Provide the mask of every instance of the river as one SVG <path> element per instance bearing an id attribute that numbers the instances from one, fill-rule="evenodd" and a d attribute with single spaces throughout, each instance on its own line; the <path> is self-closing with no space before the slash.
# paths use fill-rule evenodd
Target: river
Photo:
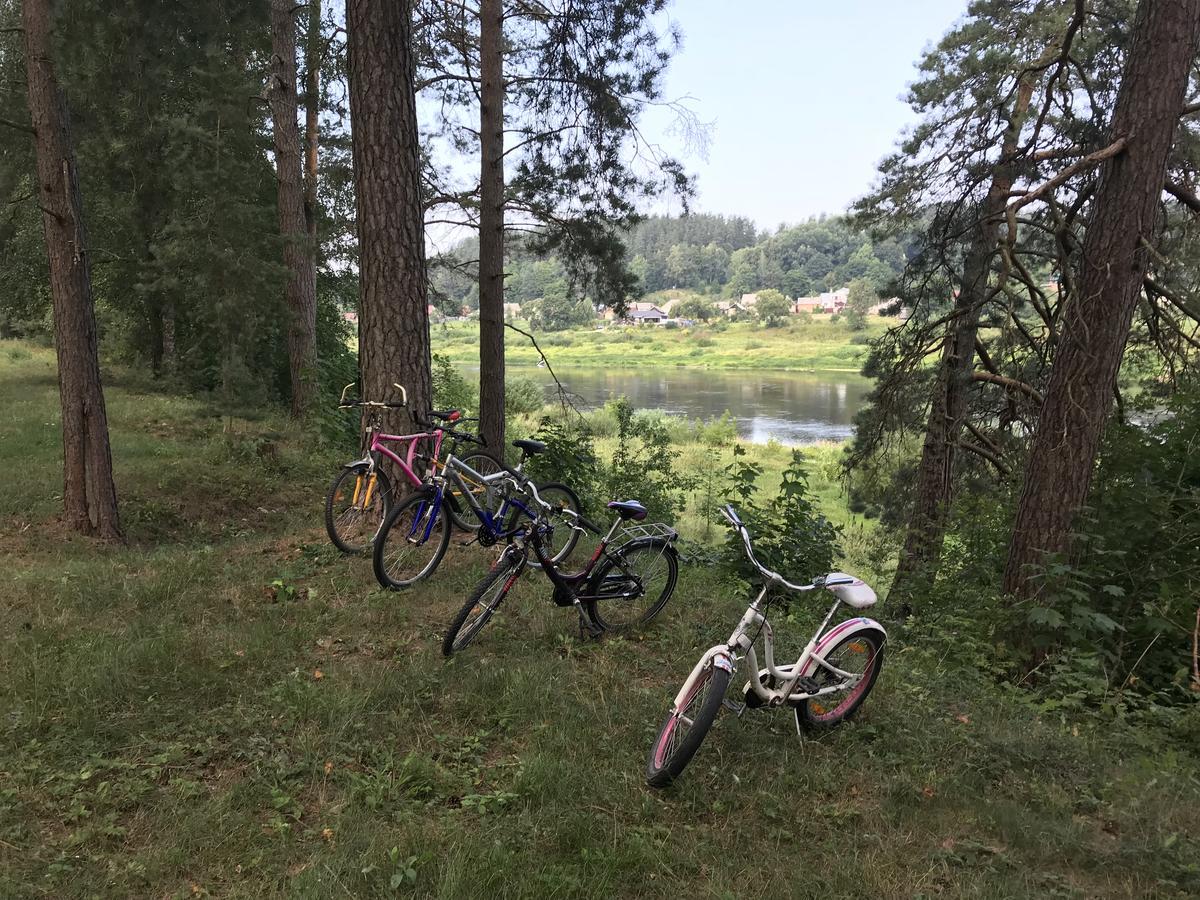
<path id="1" fill-rule="evenodd" d="M 744 441 L 763 443 L 771 440 L 790 445 L 847 440 L 853 433 L 852 418 L 864 404 L 872 382 L 862 377 L 840 373 L 794 373 L 758 370 L 656 369 L 598 369 L 573 367 L 555 370 L 567 389 L 580 397 L 585 406 L 599 406 L 611 398 L 624 395 L 639 409 L 661 409 L 671 414 L 708 419 L 730 412 Z M 509 367 L 510 374 L 528 377 L 545 384 L 548 399 L 555 399 L 553 380 L 545 369 Z"/>

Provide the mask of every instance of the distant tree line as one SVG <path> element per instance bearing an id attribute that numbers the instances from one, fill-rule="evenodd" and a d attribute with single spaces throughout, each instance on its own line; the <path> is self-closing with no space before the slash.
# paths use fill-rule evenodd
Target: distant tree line
<path id="1" fill-rule="evenodd" d="M 856 280 L 865 280 L 879 294 L 903 272 L 913 240 L 904 234 L 875 240 L 843 217 L 819 217 L 795 226 L 782 226 L 774 232 L 759 233 L 749 219 L 712 214 L 693 214 L 681 217 L 649 217 L 624 234 L 625 250 L 638 293 L 678 288 L 727 297 L 765 290 L 776 290 L 790 297 L 809 296 L 845 286 Z M 522 304 L 549 294 L 566 293 L 574 299 L 583 298 L 557 254 L 537 254 L 520 240 L 510 240 L 506 264 L 505 301 Z M 432 278 L 434 302 L 450 315 L 478 307 L 477 283 L 464 271 L 464 262 L 475 258 L 478 242 L 472 237 L 460 243 L 435 262 Z"/>

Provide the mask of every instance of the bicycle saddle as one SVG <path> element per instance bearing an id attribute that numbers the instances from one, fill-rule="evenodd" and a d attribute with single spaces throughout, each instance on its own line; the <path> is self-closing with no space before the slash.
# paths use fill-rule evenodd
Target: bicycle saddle
<path id="1" fill-rule="evenodd" d="M 862 609 L 872 606 L 877 600 L 875 592 L 867 585 L 859 579 L 845 573 L 837 572 L 831 572 L 825 578 L 824 586 L 836 596 L 842 602 L 856 609 Z"/>
<path id="2" fill-rule="evenodd" d="M 606 507 L 615 511 L 622 520 L 631 520 L 640 521 L 645 519 L 647 515 L 647 509 L 637 500 L 615 501 L 608 502 Z"/>
<path id="3" fill-rule="evenodd" d="M 535 455 L 545 450 L 548 446 L 543 442 L 531 439 L 521 439 L 513 441 L 513 446 L 530 455 Z"/>
<path id="4" fill-rule="evenodd" d="M 455 409 L 441 411 L 435 410 L 431 411 L 430 416 L 439 420 L 451 422 L 456 421 L 461 417 L 460 411 Z"/>

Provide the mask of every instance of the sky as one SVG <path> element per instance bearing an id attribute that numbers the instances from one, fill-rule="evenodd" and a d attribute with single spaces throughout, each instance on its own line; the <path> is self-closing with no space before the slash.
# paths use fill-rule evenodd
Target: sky
<path id="1" fill-rule="evenodd" d="M 923 50 L 940 38 L 967 7 L 965 0 L 673 0 L 668 16 L 683 31 L 683 48 L 671 61 L 665 85 L 665 98 L 691 97 L 688 103 L 701 121 L 714 123 L 706 160 L 694 154 L 683 157 L 686 169 L 697 176 L 696 211 L 748 216 L 766 230 L 824 213 L 836 214 L 870 189 L 878 162 L 892 150 L 903 128 L 916 120 L 903 98 Z M 673 117 L 656 109 L 644 117 L 646 133 L 660 138 L 665 150 L 682 153 L 682 141 L 667 134 Z M 678 214 L 680 204 L 676 201 L 646 211 Z"/>

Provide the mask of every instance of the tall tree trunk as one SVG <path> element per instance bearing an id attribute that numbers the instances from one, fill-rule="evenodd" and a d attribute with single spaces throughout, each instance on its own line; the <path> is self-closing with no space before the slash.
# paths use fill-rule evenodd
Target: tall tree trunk
<path id="1" fill-rule="evenodd" d="M 363 397 L 375 400 L 398 399 L 393 383 L 400 383 L 407 389 L 409 408 L 385 416 L 385 428 L 402 433 L 415 427 L 414 416 L 424 416 L 432 405 L 426 273 L 419 160 L 419 140 L 414 91 L 415 61 L 412 46 L 411 1 L 348 0 L 346 5 L 353 162 L 357 204 L 360 281 L 359 356 Z"/>
<path id="2" fill-rule="evenodd" d="M 975 347 L 981 311 L 989 290 L 989 276 L 1000 238 L 1000 225 L 1014 178 L 1014 160 L 1022 123 L 1030 104 L 1036 76 L 1027 74 L 1019 83 L 1001 151 L 988 192 L 981 205 L 972 240 L 963 262 L 963 275 L 937 373 L 917 476 L 915 504 L 889 597 L 907 606 L 934 581 L 939 565 L 948 511 L 953 497 L 953 474 L 957 447 L 967 416 L 967 404 L 975 358 Z"/>
<path id="3" fill-rule="evenodd" d="M 115 541 L 121 539 L 106 412 L 98 358 L 98 342 L 85 226 L 66 99 L 58 83 L 50 53 L 50 12 L 48 0 L 23 0 L 23 14 L 29 105 L 34 133 L 38 189 L 49 265 L 61 405 L 64 459 L 64 508 L 67 524 L 75 530 Z"/>
<path id="4" fill-rule="evenodd" d="M 284 241 L 284 259 L 287 270 L 285 297 L 289 311 L 288 344 L 292 415 L 300 418 L 308 412 L 313 398 L 316 372 L 316 297 L 315 272 L 305 212 L 301 157 L 301 141 L 297 121 L 296 25 L 293 0 L 271 0 L 270 14 L 272 37 L 271 86 L 269 93 L 274 123 L 274 149 L 277 175 L 279 228 Z"/>
<path id="5" fill-rule="evenodd" d="M 1087 498 L 1097 451 L 1110 410 L 1120 364 L 1149 258 L 1148 244 L 1154 233 L 1167 160 L 1182 110 L 1190 67 L 1200 44 L 1200 3 L 1195 0 L 1141 0 L 1135 21 L 1134 34 L 1110 127 L 1112 140 L 1127 139 L 1124 149 L 1103 163 L 1084 242 L 1078 294 L 1066 303 L 1054 363 L 1028 459 L 1004 577 L 1005 590 L 1023 598 L 1037 593 L 1031 570 L 1049 554 L 1067 553 L 1076 515 Z"/>
<path id="6" fill-rule="evenodd" d="M 160 313 L 160 325 L 161 371 L 168 376 L 174 374 L 177 366 L 176 332 L 175 333 L 176 320 L 175 303 L 173 299 L 167 299 L 162 305 Z"/>
<path id="7" fill-rule="evenodd" d="M 495 452 L 504 453 L 505 422 L 504 295 L 504 134 L 503 129 L 505 93 L 502 68 L 503 0 L 480 0 L 480 141 L 481 149 L 479 283 L 480 357 L 480 427 L 482 437 Z"/>
<path id="8" fill-rule="evenodd" d="M 309 18 L 305 54 L 305 122 L 304 145 L 304 209 L 311 251 L 311 261 L 315 277 L 316 254 L 318 246 L 317 219 L 318 197 L 318 165 L 320 86 L 320 68 L 322 63 L 321 32 L 321 0 L 308 0 Z"/>

